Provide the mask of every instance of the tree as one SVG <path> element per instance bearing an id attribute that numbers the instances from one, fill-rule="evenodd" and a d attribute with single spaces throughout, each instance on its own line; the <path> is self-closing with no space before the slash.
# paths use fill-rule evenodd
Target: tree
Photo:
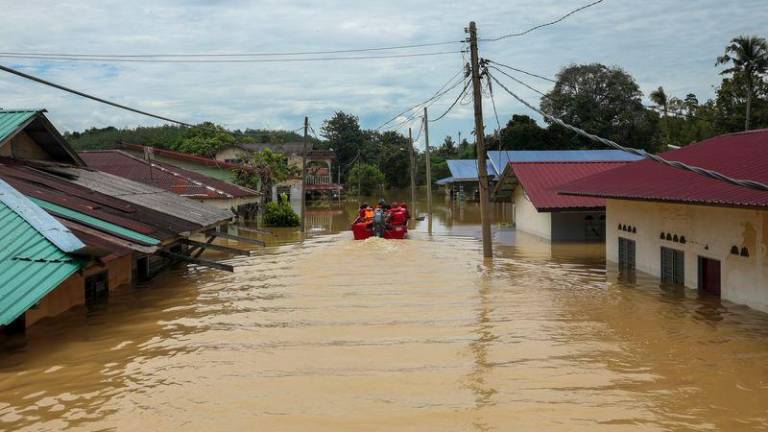
<path id="1" fill-rule="evenodd" d="M 664 117 L 668 117 L 669 102 L 668 98 L 663 87 L 660 87 L 649 94 L 650 98 L 653 102 L 663 113 Z"/>
<path id="2" fill-rule="evenodd" d="M 408 138 L 396 132 L 389 131 L 381 134 L 377 133 L 371 133 L 371 140 L 377 145 L 373 146 L 364 146 L 364 148 L 371 147 L 375 153 L 371 152 L 366 152 L 361 155 L 363 161 L 376 162 L 380 171 L 385 175 L 385 184 L 386 188 L 401 189 L 407 187 L 410 182 L 410 156 L 408 148 L 410 144 Z"/>
<path id="3" fill-rule="evenodd" d="M 741 36 L 732 39 L 730 44 L 725 48 L 725 54 L 717 59 L 716 65 L 726 65 L 731 64 L 733 65 L 720 73 L 724 75 L 731 75 L 740 74 L 744 79 L 746 96 L 745 130 L 749 130 L 751 125 L 752 105 L 754 86 L 759 77 L 768 71 L 768 44 L 765 39 L 755 36 Z"/>
<path id="4" fill-rule="evenodd" d="M 272 186 L 278 183 L 291 179 L 300 178 L 301 172 L 300 168 L 287 164 L 287 159 L 283 154 L 266 149 L 261 152 L 254 153 L 244 167 L 233 170 L 236 184 L 260 191 L 262 194 L 262 205 L 266 197 L 270 197 Z"/>
<path id="5" fill-rule="evenodd" d="M 194 128 L 187 129 L 182 140 L 173 146 L 173 150 L 208 157 L 213 157 L 220 150 L 226 147 L 235 145 L 237 141 L 232 133 L 222 127 L 209 122 L 205 122 Z"/>
<path id="6" fill-rule="evenodd" d="M 366 196 L 370 196 L 383 188 L 385 181 L 385 176 L 378 167 L 372 164 L 362 163 L 355 163 L 348 173 L 348 182 L 357 193 Z"/>
<path id="7" fill-rule="evenodd" d="M 330 119 L 325 120 L 321 129 L 321 135 L 327 140 L 325 143 L 328 147 L 333 149 L 341 166 L 348 166 L 350 162 L 354 159 L 359 151 L 364 151 L 363 146 L 366 141 L 366 134 L 361 130 L 358 117 L 356 116 L 339 111 L 334 114 Z M 371 160 L 366 157 L 364 160 Z"/>
<path id="8" fill-rule="evenodd" d="M 658 146 L 658 115 L 645 109 L 641 101 L 642 93 L 631 75 L 619 68 L 610 68 L 601 64 L 575 65 L 564 68 L 558 75 L 554 89 L 542 98 L 541 105 L 544 111 L 587 131 L 631 147 L 654 151 Z M 590 148 L 598 145 L 571 133 L 566 134 L 558 125 L 549 128 L 556 133 L 557 139 L 568 139 L 570 148 Z"/>
<path id="9" fill-rule="evenodd" d="M 492 136 L 487 138 L 489 144 L 488 148 L 494 150 L 498 149 L 507 150 L 543 150 L 567 148 L 567 142 L 562 146 L 553 144 L 550 134 L 547 129 L 540 127 L 534 119 L 526 115 L 513 115 L 511 119 L 499 132 L 498 137 L 498 141 Z"/>

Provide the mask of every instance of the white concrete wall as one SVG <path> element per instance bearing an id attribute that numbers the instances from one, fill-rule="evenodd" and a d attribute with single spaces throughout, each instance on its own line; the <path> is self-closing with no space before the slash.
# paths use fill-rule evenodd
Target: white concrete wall
<path id="1" fill-rule="evenodd" d="M 230 147 L 221 150 L 216 154 L 214 158 L 218 161 L 225 161 L 241 159 L 248 159 L 248 152 L 236 147 Z"/>
<path id="2" fill-rule="evenodd" d="M 519 186 L 514 189 L 513 198 L 515 211 L 514 218 L 515 225 L 517 230 L 536 235 L 548 240 L 552 238 L 552 231 L 551 233 L 552 221 L 551 214 L 538 212 L 524 192 L 522 187 Z"/>
<path id="3" fill-rule="evenodd" d="M 662 246 L 685 251 L 685 286 L 698 289 L 698 256 L 715 259 L 721 262 L 721 297 L 768 313 L 768 211 L 620 200 L 607 200 L 606 254 L 608 261 L 618 262 L 618 236 L 636 240 L 636 269 L 660 278 L 660 250 Z M 660 239 L 661 232 L 686 236 L 686 245 Z M 732 246 L 748 248 L 750 257 L 731 255 Z M 620 224 L 637 228 L 637 234 L 626 233 L 617 229 Z"/>

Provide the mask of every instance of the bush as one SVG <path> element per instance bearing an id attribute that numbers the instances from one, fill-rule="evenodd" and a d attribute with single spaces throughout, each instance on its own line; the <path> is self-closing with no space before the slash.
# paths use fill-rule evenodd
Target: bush
<path id="1" fill-rule="evenodd" d="M 300 225 L 300 217 L 294 212 L 289 203 L 282 201 L 280 202 L 270 202 L 265 207 L 264 221 L 265 225 L 272 227 L 295 227 Z"/>

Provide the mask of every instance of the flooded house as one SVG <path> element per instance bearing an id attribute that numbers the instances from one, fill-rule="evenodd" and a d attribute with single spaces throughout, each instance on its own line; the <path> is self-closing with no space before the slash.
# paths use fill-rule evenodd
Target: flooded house
<path id="1" fill-rule="evenodd" d="M 468 160 L 447 160 L 446 162 L 450 173 L 450 177 L 437 180 L 435 184 L 442 187 L 451 200 L 458 200 L 479 201 L 479 173 L 477 160 L 470 159 Z M 492 163 L 488 159 L 487 164 L 487 170 L 490 182 L 493 182 L 496 178 L 498 173 L 493 167 Z"/>
<path id="2" fill-rule="evenodd" d="M 664 283 L 682 285 L 768 313 L 768 192 L 737 185 L 649 160 L 644 160 L 562 186 L 560 192 L 575 197 L 606 199 L 607 238 L 606 257 L 624 270 L 636 270 L 659 277 Z M 716 171 L 732 178 L 768 183 L 768 129 L 717 136 L 661 155 L 667 159 Z"/>
<path id="3" fill-rule="evenodd" d="M 623 166 L 627 162 L 512 162 L 507 165 L 494 190 L 496 200 L 509 200 L 512 204 L 511 221 L 517 230 L 551 241 L 599 241 L 605 239 L 605 200 L 600 198 L 571 196 L 565 196 L 558 193 L 560 187 L 575 180 L 587 177 Z"/>
<path id="4" fill-rule="evenodd" d="M 261 194 L 257 191 L 237 185 L 170 164 L 140 157 L 122 150 L 83 151 L 79 155 L 89 167 L 141 183 L 160 188 L 184 197 L 222 209 L 229 210 L 247 219 L 256 214 Z"/>
<path id="5" fill-rule="evenodd" d="M 333 181 L 333 166 L 336 161 L 336 154 L 332 149 L 324 150 L 314 148 L 313 143 L 309 142 L 307 147 L 306 176 L 306 193 L 308 199 L 326 197 L 339 197 L 344 189 L 340 184 Z M 281 143 L 283 144 L 259 143 L 241 144 L 222 149 L 215 155 L 214 159 L 221 162 L 239 164 L 247 162 L 254 153 L 258 153 L 268 149 L 276 153 L 280 153 L 285 156 L 287 165 L 298 168 L 302 168 L 304 147 L 304 142 Z M 276 201 L 279 196 L 286 196 L 296 206 L 300 205 L 301 193 L 301 177 L 293 179 L 288 179 L 273 186 L 271 193 L 272 200 Z"/>
<path id="6" fill-rule="evenodd" d="M 13 320 L 21 320 L 10 326 L 23 328 L 47 316 L 54 316 L 72 307 L 101 299 L 114 289 L 135 284 L 149 278 L 169 265 L 178 262 L 188 262 L 224 269 L 230 266 L 195 258 L 195 254 L 207 247 L 217 247 L 212 242 L 233 216 L 232 212 L 184 198 L 165 190 L 119 177 L 90 168 L 71 148 L 46 118 L 43 110 L 5 111 L 0 111 L 0 177 L 3 182 L 4 194 L 20 205 L 14 207 L 5 202 L 5 220 L 14 220 L 21 231 L 4 231 L 0 244 L 0 254 L 8 259 L 3 265 L 28 262 L 53 264 L 67 262 L 77 264 L 77 270 L 61 280 L 54 271 L 35 273 L 46 292 Z M 15 295 L 25 290 L 25 280 L 15 276 L 17 267 L 6 267 L 0 278 L 0 294 Z M 50 240 L 27 215 L 32 215 L 46 226 L 70 240 L 65 244 Z M 44 255 L 31 255 L 23 251 L 34 251 L 34 243 L 50 250 L 51 261 Z M 211 245 L 197 241 L 196 237 L 209 239 Z"/>

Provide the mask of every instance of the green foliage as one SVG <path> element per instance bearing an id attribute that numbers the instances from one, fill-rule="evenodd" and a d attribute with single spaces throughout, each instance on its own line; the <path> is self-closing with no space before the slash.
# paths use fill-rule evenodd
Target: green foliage
<path id="1" fill-rule="evenodd" d="M 233 133 L 227 130 L 222 127 L 209 122 L 200 124 L 198 127 L 186 129 L 183 139 L 170 148 L 176 151 L 208 157 L 213 157 L 219 151 L 224 148 L 235 145 L 237 141 Z"/>
<path id="2" fill-rule="evenodd" d="M 91 150 L 117 148 L 123 143 L 145 145 L 158 148 L 169 149 L 182 140 L 187 128 L 179 126 L 166 126 L 156 127 L 143 127 L 120 129 L 114 127 L 98 128 L 91 128 L 81 132 L 68 132 L 64 134 L 65 139 L 77 150 Z"/>
<path id="3" fill-rule="evenodd" d="M 384 185 L 386 178 L 384 173 L 376 166 L 372 164 L 362 163 L 355 163 L 348 173 L 348 184 L 357 191 L 359 183 L 359 194 L 368 196 L 371 195 L 378 191 Z"/>
<path id="4" fill-rule="evenodd" d="M 288 202 L 284 199 L 281 199 L 276 202 L 270 202 L 265 207 L 264 217 L 263 221 L 266 226 L 275 227 L 295 227 L 300 225 L 300 217 L 293 210 Z"/>
<path id="5" fill-rule="evenodd" d="M 611 68 L 601 64 L 589 64 L 565 67 L 558 75 L 554 89 L 542 98 L 541 106 L 543 110 L 571 124 L 603 137 L 619 142 L 626 146 L 653 151 L 658 148 L 658 115 L 646 109 L 642 103 L 642 93 L 632 76 L 618 68 Z M 557 141 L 564 140 L 569 143 L 568 147 L 576 149 L 585 148 L 597 148 L 598 145 L 564 130 L 558 126 L 552 126 Z"/>
<path id="6" fill-rule="evenodd" d="M 266 196 L 269 194 L 273 185 L 290 179 L 300 178 L 301 172 L 300 168 L 288 164 L 287 159 L 282 153 L 274 152 L 269 149 L 266 149 L 261 152 L 254 153 L 251 158 L 244 167 L 233 170 L 235 181 L 239 185 L 258 190 Z"/>

